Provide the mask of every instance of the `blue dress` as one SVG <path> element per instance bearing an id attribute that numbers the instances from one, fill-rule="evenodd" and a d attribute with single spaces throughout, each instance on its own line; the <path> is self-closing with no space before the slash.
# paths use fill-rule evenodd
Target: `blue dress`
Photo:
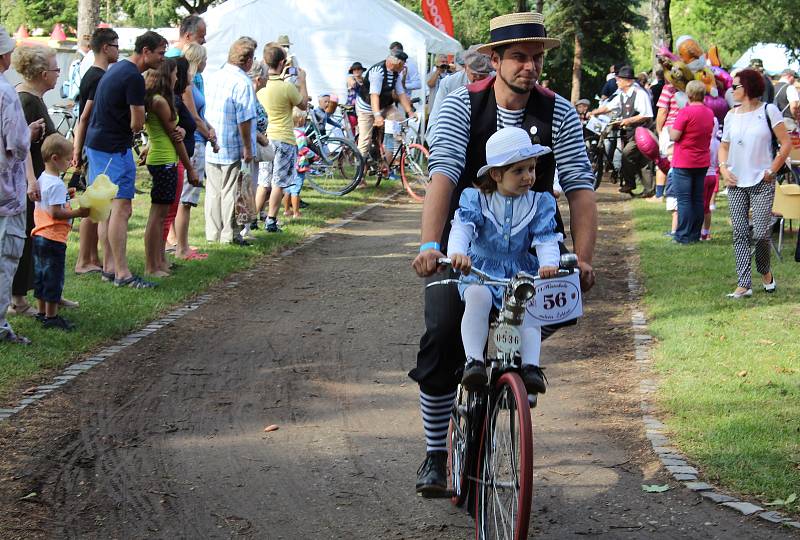
<path id="1" fill-rule="evenodd" d="M 462 192 L 453 223 L 454 232 L 458 229 L 464 230 L 465 226 L 472 230 L 467 255 L 472 259 L 472 266 L 494 277 L 510 278 L 520 271 L 537 274 L 540 264 L 537 256 L 530 252 L 532 245 L 555 244 L 557 254 L 557 243 L 563 240 L 563 235 L 555 230 L 556 200 L 551 194 L 530 191 L 517 197 L 506 197 L 496 192 L 484 193 L 474 188 L 467 188 Z M 502 304 L 503 288 L 496 286 L 491 286 L 495 307 L 500 308 Z M 459 285 L 459 291 L 463 300 L 463 293 L 468 285 Z M 548 263 L 557 265 L 557 260 Z M 450 242 L 455 238 L 451 233 Z"/>

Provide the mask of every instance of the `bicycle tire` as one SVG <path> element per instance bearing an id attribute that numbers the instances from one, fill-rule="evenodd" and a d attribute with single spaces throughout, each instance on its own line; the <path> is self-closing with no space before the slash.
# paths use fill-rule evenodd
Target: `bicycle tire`
<path id="1" fill-rule="evenodd" d="M 428 183 L 428 175 L 427 164 L 429 156 L 429 150 L 418 144 L 411 144 L 402 153 L 400 165 L 401 178 L 404 186 L 409 195 L 416 201 L 420 202 L 424 201 Z M 418 152 L 421 157 L 414 159 L 414 152 Z"/>
<path id="2" fill-rule="evenodd" d="M 474 399 L 468 391 L 459 386 L 457 398 L 452 409 L 447 439 L 448 455 L 447 463 L 448 491 L 451 495 L 451 502 L 456 506 L 462 506 L 467 498 L 471 481 L 470 474 L 474 471 L 475 451 L 476 447 L 473 432 L 475 428 L 470 416 L 475 411 L 470 409 L 474 404 Z"/>
<path id="3" fill-rule="evenodd" d="M 355 189 L 363 178 L 364 168 L 364 159 L 354 144 L 349 140 L 336 137 L 330 137 L 324 140 L 324 148 L 315 142 L 309 145 L 311 150 L 317 155 L 317 160 L 311 163 L 305 182 L 318 192 L 329 195 L 340 196 L 346 195 Z"/>
<path id="4" fill-rule="evenodd" d="M 514 372 L 507 372 L 499 376 L 490 399 L 490 408 L 484 420 L 477 466 L 478 488 L 475 495 L 475 527 L 477 540 L 490 540 L 500 538 L 512 538 L 519 540 L 527 538 L 531 512 L 533 469 L 533 438 L 529 404 L 526 390 L 520 376 Z M 497 474 L 501 468 L 510 475 L 510 481 L 499 480 Z M 498 435 L 510 435 L 508 448 L 501 445 Z M 498 520 L 504 521 L 498 525 Z"/>
<path id="5" fill-rule="evenodd" d="M 604 149 L 597 145 L 594 150 L 591 163 L 594 176 L 593 187 L 595 191 L 598 189 L 602 180 L 604 172 L 604 168 L 603 166 L 605 158 L 604 153 Z"/>

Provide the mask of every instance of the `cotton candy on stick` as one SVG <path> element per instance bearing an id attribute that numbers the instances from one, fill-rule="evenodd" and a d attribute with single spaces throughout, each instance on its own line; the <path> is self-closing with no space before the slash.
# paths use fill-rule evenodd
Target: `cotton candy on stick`
<path id="1" fill-rule="evenodd" d="M 109 177 L 105 174 L 112 160 L 110 160 L 103 172 L 97 176 L 91 185 L 77 198 L 79 205 L 83 208 L 90 208 L 89 218 L 98 223 L 109 218 L 113 199 L 117 196 L 118 186 L 112 183 Z"/>

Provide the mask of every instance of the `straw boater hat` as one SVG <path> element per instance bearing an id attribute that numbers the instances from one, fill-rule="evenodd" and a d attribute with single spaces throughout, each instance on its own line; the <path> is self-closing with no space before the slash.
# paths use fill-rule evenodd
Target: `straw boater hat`
<path id="1" fill-rule="evenodd" d="M 490 55 L 492 50 L 498 46 L 523 42 L 532 42 L 541 43 L 544 50 L 560 47 L 560 39 L 547 37 L 543 16 L 539 13 L 531 12 L 506 14 L 490 20 L 490 39 L 477 50 L 481 53 Z"/>
<path id="2" fill-rule="evenodd" d="M 499 130 L 490 137 L 486 144 L 486 165 L 479 170 L 476 176 L 481 177 L 491 169 L 508 165 L 531 158 L 551 153 L 551 148 L 532 143 L 530 137 L 525 130 L 515 127 L 507 127 Z"/>

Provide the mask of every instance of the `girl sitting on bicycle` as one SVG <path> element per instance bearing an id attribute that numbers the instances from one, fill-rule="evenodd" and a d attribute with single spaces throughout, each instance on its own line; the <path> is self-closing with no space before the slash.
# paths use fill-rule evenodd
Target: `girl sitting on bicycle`
<path id="1" fill-rule="evenodd" d="M 468 276 L 473 266 L 494 277 L 511 278 L 521 271 L 553 278 L 557 273 L 560 254 L 558 243 L 563 240 L 563 235 L 555 231 L 556 202 L 551 193 L 531 191 L 536 180 L 535 169 L 538 156 L 550 153 L 550 148 L 533 143 L 522 128 L 511 127 L 500 129 L 486 143 L 486 165 L 480 169 L 475 184 L 478 189 L 468 188 L 462 192 L 448 241 L 448 254 L 454 268 Z M 462 339 L 467 358 L 461 385 L 471 391 L 486 385 L 488 381 L 484 357 L 491 309 L 502 307 L 503 288 L 476 283 L 459 284 L 459 292 L 466 305 L 461 327 Z M 529 393 L 544 393 L 547 389 L 539 363 L 541 343 L 541 329 L 532 317 L 526 317 L 521 328 L 521 376 Z M 535 247 L 536 256 L 529 251 Z"/>

